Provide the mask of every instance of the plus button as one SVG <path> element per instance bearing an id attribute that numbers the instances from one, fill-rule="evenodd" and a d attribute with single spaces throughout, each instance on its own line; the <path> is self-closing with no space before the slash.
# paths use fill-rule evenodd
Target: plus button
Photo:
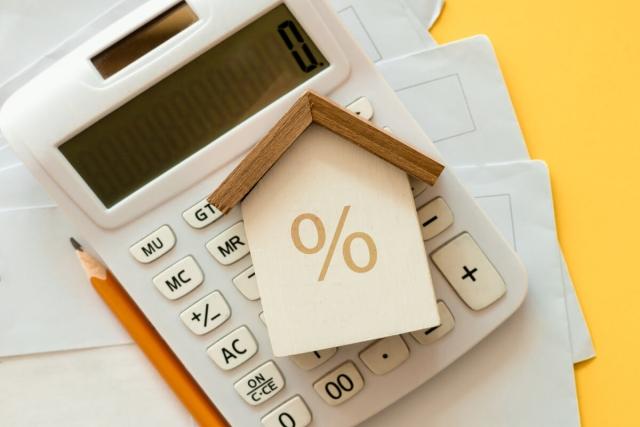
<path id="1" fill-rule="evenodd" d="M 475 282 L 476 281 L 476 277 L 474 277 L 474 274 L 476 274 L 478 270 L 479 269 L 475 268 L 469 269 L 466 265 L 462 267 L 465 273 L 461 278 L 464 280 L 468 278 L 470 278 L 472 282 Z"/>

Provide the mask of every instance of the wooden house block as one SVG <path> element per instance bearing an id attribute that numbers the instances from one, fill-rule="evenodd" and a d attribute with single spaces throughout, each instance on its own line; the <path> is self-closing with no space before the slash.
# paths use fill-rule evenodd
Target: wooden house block
<path id="1" fill-rule="evenodd" d="M 309 92 L 296 103 L 277 125 L 248 155 L 208 200 L 224 213 L 241 201 L 245 227 L 274 355 L 283 356 L 349 344 L 439 325 L 439 319 L 419 223 L 407 172 L 433 184 L 442 170 L 442 166 L 330 101 Z"/>

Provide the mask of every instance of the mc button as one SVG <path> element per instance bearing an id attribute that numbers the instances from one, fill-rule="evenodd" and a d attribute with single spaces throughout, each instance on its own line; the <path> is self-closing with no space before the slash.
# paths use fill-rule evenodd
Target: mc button
<path id="1" fill-rule="evenodd" d="M 168 299 L 173 300 L 180 298 L 190 292 L 202 283 L 204 279 L 203 273 L 195 260 L 192 256 L 187 256 L 174 264 L 153 278 L 153 282 L 158 290 Z"/>

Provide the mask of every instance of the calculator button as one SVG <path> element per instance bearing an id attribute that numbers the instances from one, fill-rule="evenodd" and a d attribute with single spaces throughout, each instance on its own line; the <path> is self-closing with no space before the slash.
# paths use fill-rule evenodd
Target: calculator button
<path id="1" fill-rule="evenodd" d="M 204 279 L 202 271 L 195 260 L 192 256 L 187 256 L 174 264 L 153 278 L 153 282 L 158 290 L 168 299 L 173 300 L 180 298 L 190 292 L 202 283 Z"/>
<path id="2" fill-rule="evenodd" d="M 315 368 L 321 365 L 327 361 L 335 355 L 338 349 L 334 347 L 335 348 L 331 348 L 315 351 L 309 352 L 291 356 L 290 357 L 296 365 L 300 368 L 304 370 L 310 370 Z"/>
<path id="3" fill-rule="evenodd" d="M 285 385 L 284 378 L 276 365 L 273 361 L 268 361 L 252 371 L 234 384 L 234 387 L 238 394 L 248 403 L 254 406 L 263 403 L 271 398 L 283 389 Z"/>
<path id="4" fill-rule="evenodd" d="M 229 319 L 231 312 L 230 308 L 222 295 L 219 291 L 215 291 L 201 299 L 181 313 L 180 317 L 185 325 L 196 335 L 202 335 L 213 330 Z"/>
<path id="5" fill-rule="evenodd" d="M 376 375 L 383 375 L 393 370 L 399 366 L 409 358 L 409 349 L 403 339 L 399 336 L 391 336 L 379 340 L 371 345 L 360 353 L 360 358 L 368 368 Z"/>
<path id="6" fill-rule="evenodd" d="M 174 247 L 176 241 L 175 236 L 171 228 L 167 225 L 164 225 L 159 228 L 133 245 L 129 248 L 130 252 L 136 260 L 142 263 L 149 263 L 157 259 L 166 253 Z"/>
<path id="7" fill-rule="evenodd" d="M 479 310 L 485 308 L 500 298 L 506 291 L 505 283 L 502 278 L 480 248 L 468 233 L 463 233 L 431 254 L 433 262 L 462 299 L 472 310 Z"/>
<path id="8" fill-rule="evenodd" d="M 239 222 L 221 233 L 206 244 L 208 250 L 217 261 L 224 265 L 230 265 L 244 257 L 250 252 L 244 228 L 243 222 Z"/>
<path id="9" fill-rule="evenodd" d="M 237 289 L 241 292 L 244 297 L 250 300 L 256 300 L 260 298 L 254 267 L 252 266 L 247 269 L 241 273 L 232 280 Z"/>
<path id="10" fill-rule="evenodd" d="M 373 116 L 373 108 L 369 100 L 365 97 L 361 97 L 356 100 L 350 104 L 346 106 L 346 108 L 360 117 L 366 120 L 370 120 Z"/>
<path id="11" fill-rule="evenodd" d="M 222 216 L 222 212 L 209 203 L 207 199 L 203 199 L 185 211 L 184 211 L 182 215 L 185 221 L 193 228 L 200 229 L 210 225 Z"/>
<path id="12" fill-rule="evenodd" d="M 350 399 L 363 389 L 364 385 L 364 381 L 360 373 L 352 361 L 348 361 L 327 374 L 313 384 L 314 389 L 327 404 L 334 406 L 341 404 Z"/>
<path id="13" fill-rule="evenodd" d="M 261 421 L 264 427 L 304 427 L 310 424 L 312 417 L 310 412 L 304 400 L 299 396 L 295 396 L 284 403 L 263 417 Z"/>
<path id="14" fill-rule="evenodd" d="M 230 370 L 244 363 L 257 353 L 258 345 L 252 334 L 246 326 L 241 326 L 212 345 L 207 349 L 207 353 L 212 360 L 223 370 Z"/>
<path id="15" fill-rule="evenodd" d="M 422 193 L 426 189 L 428 185 L 423 181 L 419 179 L 412 176 L 410 176 L 409 179 L 410 184 L 413 196 L 416 197 Z"/>
<path id="16" fill-rule="evenodd" d="M 438 197 L 418 209 L 418 217 L 422 230 L 423 240 L 429 240 L 442 232 L 450 226 L 453 222 L 453 213 L 442 198 Z"/>
<path id="17" fill-rule="evenodd" d="M 447 334 L 454 329 L 455 323 L 453 316 L 449 309 L 443 301 L 438 301 L 437 306 L 440 319 L 440 325 L 412 332 L 411 335 L 419 344 L 425 345 L 436 341 Z"/>

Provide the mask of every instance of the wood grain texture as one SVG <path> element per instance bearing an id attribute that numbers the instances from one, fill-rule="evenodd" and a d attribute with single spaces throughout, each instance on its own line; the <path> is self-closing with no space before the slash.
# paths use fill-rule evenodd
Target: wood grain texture
<path id="1" fill-rule="evenodd" d="M 441 164 L 405 144 L 395 137 L 364 120 L 330 100 L 313 93 L 309 93 L 310 108 L 314 123 L 321 125 L 392 164 L 409 174 L 433 186 L 444 168 Z"/>
<path id="2" fill-rule="evenodd" d="M 332 101 L 313 92 L 309 91 L 303 95 L 269 132 L 249 153 L 233 171 L 209 197 L 208 201 L 225 215 L 246 196 L 269 170 L 276 163 L 308 126 L 315 122 L 385 160 L 409 174 L 431 185 L 435 183 L 444 168 L 441 164 L 410 147 L 388 133 L 378 128 Z"/>
<path id="3" fill-rule="evenodd" d="M 293 106 L 277 123 L 269 132 L 249 153 L 212 194 L 208 197 L 208 202 L 220 210 L 223 214 L 227 213 L 245 197 L 259 181 L 280 158 L 307 127 L 311 124 L 312 118 L 306 93 Z"/>

